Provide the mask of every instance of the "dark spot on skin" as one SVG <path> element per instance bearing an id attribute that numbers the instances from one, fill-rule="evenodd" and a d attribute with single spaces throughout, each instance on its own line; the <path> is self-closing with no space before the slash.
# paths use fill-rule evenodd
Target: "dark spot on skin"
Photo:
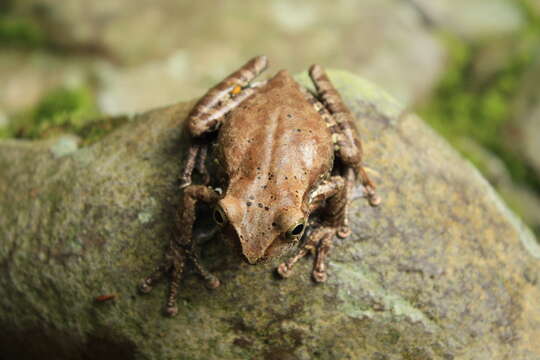
<path id="1" fill-rule="evenodd" d="M 258 170 L 260 170 L 260 167 L 255 168 Z"/>
<path id="2" fill-rule="evenodd" d="M 262 178 L 259 176 L 257 176 L 257 179 L 260 180 Z"/>
<path id="3" fill-rule="evenodd" d="M 292 115 L 291 114 L 287 114 L 288 119 L 289 118 L 292 118 Z"/>
<path id="4" fill-rule="evenodd" d="M 269 207 L 265 206 L 264 209 L 267 211 L 269 211 Z"/>
<path id="5" fill-rule="evenodd" d="M 259 208 L 263 208 L 263 204 L 262 203 L 258 203 Z"/>
<path id="6" fill-rule="evenodd" d="M 252 195 L 250 195 L 249 198 L 250 200 L 254 200 L 254 196 Z"/>
<path id="7" fill-rule="evenodd" d="M 285 176 L 285 180 L 288 180 L 288 178 L 289 177 Z"/>
<path id="8" fill-rule="evenodd" d="M 246 204 L 248 207 L 252 205 L 252 202 L 250 201 L 249 200 Z"/>
<path id="9" fill-rule="evenodd" d="M 301 129 L 296 129 L 297 132 L 301 132 Z"/>
<path id="10" fill-rule="evenodd" d="M 274 222 L 273 221 L 271 225 L 274 227 L 275 227 L 278 225 Z"/>

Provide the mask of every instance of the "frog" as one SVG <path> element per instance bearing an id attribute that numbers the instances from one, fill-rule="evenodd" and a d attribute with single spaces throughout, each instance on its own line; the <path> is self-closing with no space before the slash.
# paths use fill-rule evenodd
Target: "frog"
<path id="1" fill-rule="evenodd" d="M 378 206 L 381 201 L 363 163 L 362 143 L 355 125 L 355 119 L 321 65 L 312 65 L 308 72 L 316 91 L 302 87 L 286 70 L 281 70 L 268 80 L 254 81 L 268 66 L 267 56 L 256 56 L 209 90 L 191 109 L 185 123 L 190 142 L 180 179 L 180 197 L 175 215 L 176 230 L 170 241 L 163 260 L 152 273 L 139 283 L 140 292 L 149 293 L 158 281 L 169 275 L 169 286 L 165 310 L 165 315 L 174 316 L 178 313 L 177 298 L 181 279 L 188 261 L 212 289 L 220 286 L 220 280 L 202 264 L 194 236 L 193 230 L 199 204 L 206 204 L 216 225 L 228 245 L 234 248 L 245 262 L 254 265 L 288 254 L 288 258 L 277 266 L 276 272 L 282 279 L 290 276 L 296 263 L 308 254 L 314 254 L 312 278 L 317 284 L 327 281 L 327 258 L 335 238 L 347 238 L 351 233 L 348 214 L 356 183 L 361 182 L 364 195 L 371 206 Z M 216 166 L 215 174 L 211 176 L 208 169 L 210 152 Z M 199 173 L 200 183 L 193 183 L 194 172 Z"/>

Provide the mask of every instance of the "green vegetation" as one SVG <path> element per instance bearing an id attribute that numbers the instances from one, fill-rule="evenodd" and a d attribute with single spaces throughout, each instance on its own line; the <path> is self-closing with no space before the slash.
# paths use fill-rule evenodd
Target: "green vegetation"
<path id="1" fill-rule="evenodd" d="M 482 170 L 484 165 L 461 145 L 464 137 L 470 138 L 500 158 L 506 165 L 514 181 L 528 186 L 534 189 L 540 194 L 540 180 L 535 174 L 508 145 L 503 144 L 503 133 L 508 130 L 507 124 L 512 120 L 511 107 L 523 76 L 534 60 L 534 53 L 540 43 L 540 19 L 527 7 L 527 1 L 520 1 L 527 16 L 527 25 L 515 36 L 516 42 L 512 47 L 504 66 L 496 71 L 485 79 L 478 79 L 475 73 L 474 64 L 483 44 L 471 44 L 446 33 L 441 37 L 449 52 L 449 60 L 448 69 L 430 101 L 419 109 L 419 113 L 428 122 Z"/>
<path id="2" fill-rule="evenodd" d="M 0 47 L 10 47 L 30 49 L 45 47 L 47 42 L 45 34 L 39 26 L 31 20 L 23 17 L 2 16 L 0 12 Z"/>
<path id="3" fill-rule="evenodd" d="M 0 130 L 0 138 L 6 138 L 11 137 L 25 139 L 34 139 L 47 138 L 64 133 L 70 133 L 80 136 L 85 144 L 92 143 L 125 122 L 127 118 L 123 117 L 100 119 L 101 115 L 97 108 L 92 90 L 86 87 L 77 88 L 59 88 L 47 94 L 34 108 L 16 115 L 7 127 Z"/>

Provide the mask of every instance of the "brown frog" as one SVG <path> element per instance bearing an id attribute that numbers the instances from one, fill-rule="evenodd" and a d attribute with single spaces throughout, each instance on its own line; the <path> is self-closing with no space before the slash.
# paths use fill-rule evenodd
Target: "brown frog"
<path id="1" fill-rule="evenodd" d="M 183 189 L 176 219 L 178 232 L 171 242 L 162 264 L 140 284 L 140 291 L 148 293 L 156 281 L 168 273 L 171 277 L 166 313 L 172 316 L 177 313 L 176 299 L 179 284 L 186 260 L 190 260 L 212 288 L 219 287 L 219 280 L 202 266 L 194 250 L 193 229 L 198 201 L 213 206 L 213 218 L 223 231 L 230 244 L 238 248 L 246 261 L 252 265 L 278 256 L 303 240 L 295 255 L 279 266 L 277 270 L 282 277 L 288 277 L 295 263 L 310 252 L 316 253 L 312 274 L 316 283 L 327 280 L 325 260 L 335 236 L 345 239 L 350 233 L 348 222 L 348 208 L 354 183 L 359 177 L 371 206 L 377 206 L 380 201 L 375 192 L 375 187 L 362 165 L 362 151 L 353 117 L 321 67 L 314 64 L 308 72 L 317 90 L 315 95 L 303 88 L 285 71 L 281 71 L 268 81 L 251 83 L 267 66 L 267 57 L 260 56 L 254 58 L 213 88 L 194 106 L 187 119 L 187 128 L 192 140 L 181 179 Z M 206 165 L 207 152 L 211 145 L 219 171 L 214 178 L 222 191 L 207 185 L 211 182 Z M 202 175 L 203 185 L 191 185 L 192 173 L 195 168 Z"/>

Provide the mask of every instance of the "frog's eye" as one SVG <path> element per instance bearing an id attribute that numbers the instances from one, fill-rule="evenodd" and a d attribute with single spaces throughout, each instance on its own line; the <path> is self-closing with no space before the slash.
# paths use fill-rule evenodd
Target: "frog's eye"
<path id="1" fill-rule="evenodd" d="M 288 230 L 286 234 L 287 238 L 292 239 L 300 239 L 305 229 L 305 219 L 300 219 L 300 220 L 293 224 Z"/>
<path id="2" fill-rule="evenodd" d="M 227 217 L 225 213 L 222 208 L 218 205 L 216 205 L 214 209 L 213 216 L 215 222 L 220 226 L 222 226 L 226 224 L 227 222 Z"/>

